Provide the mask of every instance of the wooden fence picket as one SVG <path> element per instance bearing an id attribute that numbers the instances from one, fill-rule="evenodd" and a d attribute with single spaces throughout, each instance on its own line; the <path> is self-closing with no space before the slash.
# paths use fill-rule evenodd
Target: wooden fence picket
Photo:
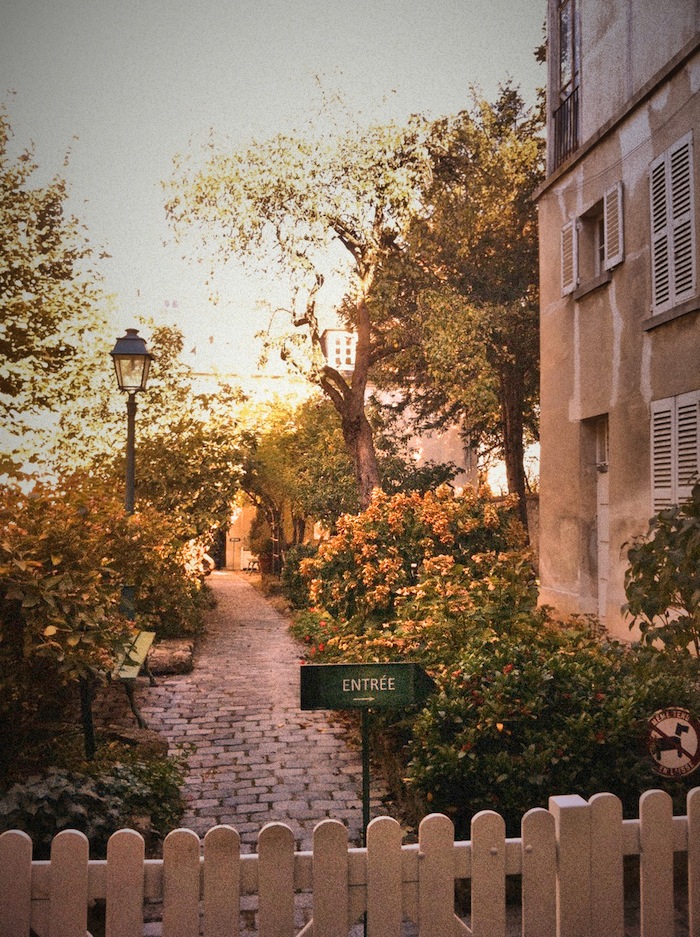
<path id="1" fill-rule="evenodd" d="M 0 931 L 4 937 L 26 937 L 30 930 L 31 907 L 32 841 L 26 833 L 19 831 L 8 831 L 0 834 Z"/>
<path id="2" fill-rule="evenodd" d="M 475 937 L 505 937 L 506 917 L 505 873 L 505 823 L 500 815 L 491 811 L 482 811 L 474 817 L 471 824 L 472 858 L 471 929 Z"/>
<path id="3" fill-rule="evenodd" d="M 106 937 L 140 937 L 143 931 L 144 873 L 145 843 L 141 835 L 132 830 L 124 829 L 115 833 L 110 837 L 107 848 L 106 915 Z"/>
<path id="4" fill-rule="evenodd" d="M 367 830 L 367 928 L 369 937 L 400 937 L 402 916 L 402 877 L 401 854 L 402 835 L 400 826 L 397 821 L 389 817 L 377 817 L 369 823 Z"/>
<path id="5" fill-rule="evenodd" d="M 204 937 L 228 937 L 239 933 L 240 921 L 240 836 L 232 826 L 221 825 L 210 829 L 204 837 L 203 895 L 204 899 Z"/>
<path id="6" fill-rule="evenodd" d="M 522 872 L 521 897 L 522 903 L 522 937 L 550 937 L 556 933 L 556 904 L 557 858 L 555 824 L 554 818 L 550 812 L 542 808 L 533 808 L 524 815 L 521 826 Z"/>
<path id="7" fill-rule="evenodd" d="M 618 797 L 608 793 L 593 795 L 589 802 L 591 810 L 591 929 L 593 934 L 608 937 L 624 937 L 623 823 L 622 804 Z"/>
<path id="8" fill-rule="evenodd" d="M 549 797 L 549 809 L 554 814 L 558 854 L 557 923 L 557 937 L 590 937 L 591 871 L 590 849 L 591 845 L 591 814 L 590 805 L 578 795 Z"/>
<path id="9" fill-rule="evenodd" d="M 419 826 L 419 937 L 445 937 L 468 931 L 454 913 L 454 828 L 450 818 L 440 814 L 431 814 L 423 819 Z"/>
<path id="10" fill-rule="evenodd" d="M 199 934 L 200 866 L 200 839 L 193 831 L 186 829 L 177 829 L 168 834 L 163 845 L 163 937 L 194 937 Z"/>
<path id="11" fill-rule="evenodd" d="M 87 926 L 89 845 L 87 837 L 83 833 L 73 830 L 65 830 L 55 835 L 51 847 L 50 908 L 49 937 L 85 937 Z"/>
<path id="12" fill-rule="evenodd" d="M 673 862 L 674 848 L 672 799 L 665 791 L 652 790 L 644 793 L 640 799 L 640 937 L 674 937 L 674 893 Z"/>
<path id="13" fill-rule="evenodd" d="M 259 880 L 258 893 L 259 897 L 258 930 L 259 937 L 294 937 L 294 835 L 289 827 L 281 823 L 268 823 L 262 829 L 258 838 L 258 874 Z"/>
<path id="14" fill-rule="evenodd" d="M 688 897 L 689 937 L 700 937 L 700 788 L 695 788 L 688 793 L 687 802 L 687 812 L 688 878 Z"/>
<path id="15" fill-rule="evenodd" d="M 313 837 L 313 917 L 298 935 L 298 937 L 311 937 L 315 934 L 319 934 L 323 937 L 346 937 L 351 923 L 349 916 L 349 882 L 348 837 L 347 829 L 342 822 L 330 819 L 322 821 L 315 827 Z"/>

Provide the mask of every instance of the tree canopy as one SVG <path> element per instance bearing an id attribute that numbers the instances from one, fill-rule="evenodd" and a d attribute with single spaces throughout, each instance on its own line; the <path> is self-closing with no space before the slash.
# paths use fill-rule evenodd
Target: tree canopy
<path id="1" fill-rule="evenodd" d="M 0 109 L 0 304 L 3 310 L 0 325 L 0 411 L 6 435 L 1 470 L 12 475 L 17 473 L 21 456 L 21 438 L 26 429 L 40 422 L 39 415 L 56 409 L 71 399 L 70 381 L 73 370 L 86 361 L 85 346 L 105 326 L 99 309 L 102 298 L 97 274 L 90 264 L 94 258 L 82 225 L 66 211 L 67 183 L 60 175 L 44 186 L 35 182 L 36 163 L 31 148 L 13 157 L 11 127 L 7 115 Z"/>
<path id="2" fill-rule="evenodd" d="M 367 301 L 379 263 L 406 229 L 418 206 L 416 195 L 430 177 L 430 163 L 425 143 L 425 122 L 415 119 L 405 127 L 391 125 L 366 129 L 354 128 L 332 135 L 280 136 L 229 154 L 208 151 L 202 162 L 178 160 L 165 211 L 180 236 L 194 228 L 200 241 L 197 250 L 225 260 L 234 257 L 266 267 L 273 257 L 289 280 L 292 298 L 289 314 L 293 326 L 305 326 L 313 363 L 309 375 L 323 389 L 340 416 L 344 440 L 355 469 L 361 503 L 366 506 L 380 478 L 370 425 L 365 412 L 366 387 L 373 359 L 372 322 Z M 348 377 L 326 363 L 321 350 L 322 329 L 316 306 L 330 266 L 338 262 L 345 273 L 348 299 L 353 308 L 352 323 L 357 339 L 354 372 Z M 289 344 L 282 353 L 293 357 L 294 347 Z"/>
<path id="3" fill-rule="evenodd" d="M 368 382 L 399 389 L 424 426 L 458 420 L 472 443 L 500 450 L 506 460 L 509 488 L 524 499 L 523 436 L 536 433 L 538 330 L 536 215 L 530 197 L 540 177 L 542 150 L 537 114 L 527 111 L 517 90 L 507 84 L 493 105 L 477 97 L 471 110 L 430 123 L 415 117 L 406 126 L 357 129 L 323 137 L 283 136 L 227 154 L 210 148 L 201 160 L 177 161 L 166 211 L 179 237 L 196 236 L 199 259 L 238 259 L 264 266 L 274 258 L 289 279 L 292 300 L 288 311 L 293 326 L 305 326 L 312 363 L 308 371 L 339 413 L 345 445 L 355 467 L 361 506 L 366 506 L 382 477 L 366 407 Z M 321 329 L 317 308 L 334 246 L 347 274 L 346 298 L 336 306 L 343 322 L 358 337 L 353 375 L 334 370 L 321 355 Z M 298 344 L 286 342 L 282 354 L 296 361 Z"/>
<path id="4" fill-rule="evenodd" d="M 432 183 L 424 195 L 423 213 L 414 218 L 406 237 L 378 272 L 369 302 L 382 344 L 390 351 L 374 375 L 380 385 L 403 390 L 403 405 L 410 407 L 424 427 L 458 421 L 471 444 L 497 450 L 505 458 L 509 489 L 524 499 L 523 438 L 537 436 L 538 358 L 538 253 L 536 211 L 530 197 L 541 177 L 543 148 L 538 113 L 527 111 L 517 90 L 506 84 L 494 105 L 477 98 L 471 110 L 433 123 L 430 142 L 433 165 Z"/>

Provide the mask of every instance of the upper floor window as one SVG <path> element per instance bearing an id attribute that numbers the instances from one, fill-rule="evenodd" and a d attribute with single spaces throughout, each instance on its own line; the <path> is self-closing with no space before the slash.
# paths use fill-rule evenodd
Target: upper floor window
<path id="1" fill-rule="evenodd" d="M 558 86 L 554 90 L 553 101 L 557 102 L 553 115 L 553 155 L 555 168 L 571 153 L 579 146 L 578 124 L 579 120 L 578 88 L 579 84 L 579 64 L 580 56 L 577 0 L 560 0 L 557 6 L 557 71 L 555 79 Z"/>
<path id="2" fill-rule="evenodd" d="M 559 58 L 559 100 L 562 101 L 570 95 L 574 88 L 578 86 L 579 59 L 576 0 L 562 0 L 559 5 L 558 16 Z"/>
<path id="3" fill-rule="evenodd" d="M 651 165 L 650 176 L 652 295 L 652 313 L 660 313 L 694 296 L 696 291 L 695 209 L 693 183 L 693 135 L 689 133 L 657 158 Z"/>
<path id="4" fill-rule="evenodd" d="M 602 277 L 624 260 L 623 215 L 623 194 L 622 183 L 618 182 L 604 193 L 603 198 L 590 207 L 578 217 L 563 227 L 561 240 L 562 294 L 573 293 L 579 286 L 583 289 L 593 288 L 610 279 L 609 274 L 603 282 Z"/>

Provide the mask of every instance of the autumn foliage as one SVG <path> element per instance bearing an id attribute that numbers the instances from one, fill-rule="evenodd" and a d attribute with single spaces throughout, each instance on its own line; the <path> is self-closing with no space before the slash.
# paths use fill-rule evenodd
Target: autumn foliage
<path id="1" fill-rule="evenodd" d="M 302 562 L 302 572 L 307 577 L 312 604 L 320 605 L 336 616 L 366 624 L 373 619 L 390 617 L 400 603 L 408 599 L 425 576 L 430 576 L 437 567 L 459 563 L 463 569 L 477 568 L 484 554 L 496 554 L 524 546 L 524 534 L 516 515 L 517 498 L 509 497 L 498 503 L 469 487 L 457 497 L 449 486 L 443 485 L 433 492 L 388 494 L 375 490 L 370 507 L 359 515 L 344 515 L 338 522 L 336 535 L 321 544 L 317 556 Z"/>
<path id="2" fill-rule="evenodd" d="M 373 713 L 377 749 L 384 751 L 384 766 L 407 815 L 416 821 L 433 809 L 450 815 L 460 835 L 468 838 L 470 818 L 481 809 L 497 809 L 515 836 L 521 816 L 533 806 L 547 807 L 548 796 L 565 792 L 589 796 L 604 789 L 619 795 L 626 810 L 636 810 L 641 791 L 659 786 L 677 798 L 679 809 L 692 779 L 659 777 L 645 747 L 649 717 L 657 710 L 670 705 L 694 707 L 697 696 L 697 661 L 689 655 L 672 657 L 653 647 L 629 647 L 610 640 L 595 620 L 557 621 L 551 609 L 537 606 L 537 578 L 530 551 L 524 548 L 513 500 L 498 501 L 469 489 L 459 498 L 445 487 L 427 495 L 376 495 L 367 512 L 340 520 L 338 535 L 320 546 L 317 557 L 302 561 L 314 605 L 297 614 L 293 627 L 308 663 L 413 662 L 423 665 L 438 687 L 420 711 Z"/>
<path id="3" fill-rule="evenodd" d="M 87 475 L 74 475 L 57 484 L 36 483 L 28 493 L 18 486 L 0 486 L 0 703 L 0 732 L 11 729 L 16 734 L 59 704 L 66 688 L 79 679 L 108 673 L 133 626 L 120 611 L 121 586 L 126 582 L 137 587 L 137 625 L 165 634 L 196 628 L 205 599 L 196 563 L 186 563 L 194 545 L 183 543 L 171 520 L 151 507 L 127 517 L 117 493 Z"/>

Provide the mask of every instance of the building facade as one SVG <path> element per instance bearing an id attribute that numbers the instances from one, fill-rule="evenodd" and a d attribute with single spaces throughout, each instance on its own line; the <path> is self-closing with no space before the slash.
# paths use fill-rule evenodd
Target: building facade
<path id="1" fill-rule="evenodd" d="M 548 0 L 548 162 L 546 179 L 537 195 L 540 228 L 541 362 L 540 599 L 563 613 L 595 613 L 619 638 L 630 635 L 623 613 L 627 542 L 646 531 L 652 513 L 687 496 L 700 467 L 700 317 L 698 227 L 700 184 L 700 11 L 699 0 Z"/>

